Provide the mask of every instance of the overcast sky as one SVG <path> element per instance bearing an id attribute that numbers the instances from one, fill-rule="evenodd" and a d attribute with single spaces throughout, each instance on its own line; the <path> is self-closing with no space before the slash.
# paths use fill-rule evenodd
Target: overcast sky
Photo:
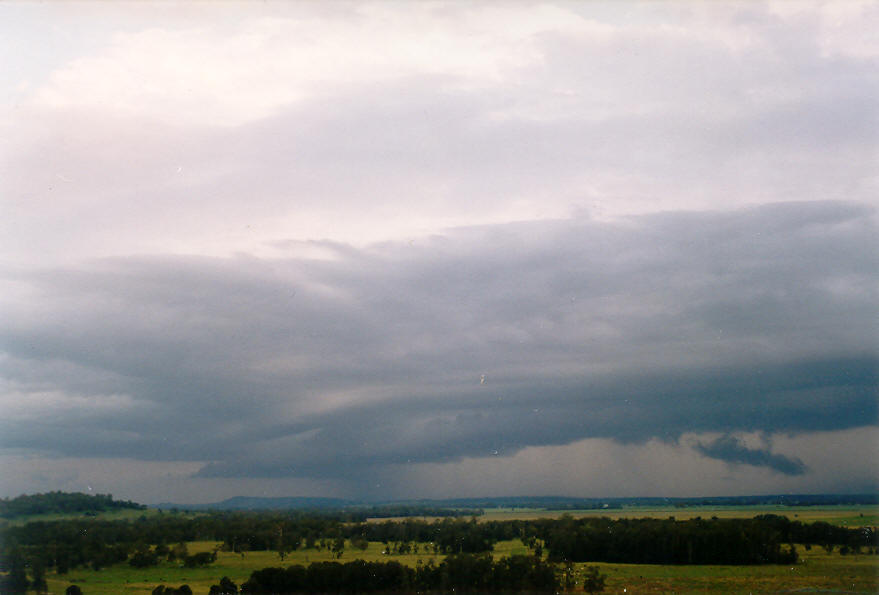
<path id="1" fill-rule="evenodd" d="M 144 502 L 205 502 L 240 495 L 388 498 L 515 495 L 676 496 L 872 491 L 879 488 L 879 232 L 879 3 L 839 2 L 328 3 L 0 3 L 0 496 L 59 489 L 100 492 Z"/>

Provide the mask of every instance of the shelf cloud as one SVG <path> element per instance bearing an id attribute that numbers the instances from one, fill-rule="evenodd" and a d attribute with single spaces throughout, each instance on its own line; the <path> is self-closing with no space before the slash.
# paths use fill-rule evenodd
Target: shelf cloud
<path id="1" fill-rule="evenodd" d="M 871 208 L 847 203 L 788 203 L 734 211 L 665 213 L 608 223 L 576 219 L 455 229 L 421 243 L 387 243 L 363 249 L 321 242 L 322 257 L 255 258 L 133 257 L 97 261 L 81 266 L 5 274 L 27 292 L 27 299 L 9 303 L 1 330 L 6 356 L 0 369 L 15 394 L 3 422 L 3 446 L 87 457 L 107 452 L 143 460 L 205 460 L 200 477 L 355 477 L 394 464 L 443 462 L 490 455 L 509 456 L 526 447 L 565 444 L 592 437 L 637 444 L 653 439 L 675 442 L 685 432 L 723 432 L 726 436 L 695 447 L 703 455 L 728 462 L 764 466 L 787 475 L 802 475 L 807 469 L 799 459 L 745 447 L 730 432 L 798 433 L 849 429 L 876 424 L 877 360 L 873 352 L 874 330 L 864 323 L 875 309 L 877 236 Z"/>
<path id="2" fill-rule="evenodd" d="M 0 497 L 35 490 L 94 488 L 130 499 L 179 502 L 244 495 L 425 496 L 448 487 L 449 496 L 555 493 L 593 496 L 875 489 L 879 471 L 871 461 L 847 455 L 876 442 L 879 296 L 877 113 L 879 77 L 875 3 L 385 3 L 0 3 L 0 53 L 12 57 L 0 75 L 0 432 Z"/>

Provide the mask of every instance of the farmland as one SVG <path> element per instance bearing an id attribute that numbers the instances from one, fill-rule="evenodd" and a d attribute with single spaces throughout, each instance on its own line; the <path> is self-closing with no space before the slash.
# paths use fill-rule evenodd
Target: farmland
<path id="1" fill-rule="evenodd" d="M 792 564 L 733 565 L 709 564 L 636 564 L 586 561 L 573 564 L 572 569 L 579 586 L 585 567 L 597 566 L 606 579 L 606 593 L 751 593 L 806 592 L 873 593 L 879 590 L 879 557 L 869 549 L 842 552 L 840 547 L 832 548 L 796 544 L 799 560 Z M 268 567 L 306 566 L 314 562 L 364 560 L 374 562 L 394 561 L 412 568 L 442 561 L 445 556 L 426 542 L 411 542 L 405 553 L 389 552 L 389 543 L 373 540 L 357 544 L 346 538 L 340 558 L 325 542 L 285 551 L 283 556 L 273 549 L 229 551 L 228 543 L 216 540 L 186 541 L 187 553 L 217 552 L 216 561 L 204 567 L 187 567 L 179 561 L 160 560 L 156 566 L 136 568 L 125 562 L 109 564 L 98 570 L 79 565 L 62 575 L 51 569 L 46 576 L 49 593 L 62 593 L 68 585 L 75 583 L 87 594 L 117 594 L 148 595 L 159 583 L 170 586 L 189 585 L 196 595 L 203 595 L 225 575 L 240 586 L 257 570 Z M 486 509 L 476 525 L 536 521 L 540 519 L 587 519 L 601 517 L 609 519 L 675 519 L 682 522 L 691 519 L 744 519 L 769 514 L 804 523 L 820 522 L 848 528 L 876 526 L 877 510 L 873 506 L 776 507 L 765 506 L 633 507 L 609 510 Z M 547 551 L 535 552 L 521 539 L 502 539 L 494 542 L 490 554 L 496 559 L 516 555 L 548 555 Z M 76 523 L 109 520 L 130 523 L 132 511 L 112 511 L 87 520 L 76 516 Z M 379 525 L 389 527 L 420 522 L 412 517 L 405 519 L 376 519 L 364 525 L 344 523 L 337 527 Z M 163 518 L 153 510 L 137 517 L 142 524 Z M 190 520 L 202 515 L 180 514 L 163 516 Z M 421 519 L 421 521 L 469 524 L 467 520 L 458 521 Z M 253 513 L 239 518 L 258 519 L 267 513 Z"/>
<path id="2" fill-rule="evenodd" d="M 867 505 L 847 505 L 811 507 L 795 507 L 779 505 L 761 505 L 757 506 L 690 506 L 686 507 L 664 506 L 636 506 L 605 510 L 598 509 L 578 510 L 555 510 L 508 508 L 484 509 L 484 514 L 479 517 L 480 522 L 512 520 L 530 520 L 542 518 L 558 518 L 566 514 L 576 518 L 591 517 L 605 517 L 613 519 L 628 518 L 663 518 L 674 517 L 681 520 L 700 518 L 752 518 L 759 515 L 770 514 L 784 516 L 792 520 L 807 522 L 821 521 L 845 527 L 874 526 L 879 525 L 879 507 Z"/>
<path id="3" fill-rule="evenodd" d="M 607 593 L 774 593 L 800 590 L 873 593 L 879 588 L 876 556 L 863 554 L 843 556 L 836 552 L 829 554 L 823 549 L 814 547 L 807 552 L 800 548 L 801 560 L 794 566 L 765 565 L 761 566 L 684 566 L 617 564 L 600 563 L 596 564 L 607 577 Z M 62 593 L 68 584 L 76 583 L 89 595 L 112 595 L 117 594 L 148 595 L 157 584 L 175 585 L 188 584 L 196 595 L 203 595 L 224 575 L 240 585 L 256 570 L 271 566 L 282 566 L 332 560 L 330 551 L 301 550 L 288 554 L 283 563 L 276 552 L 248 552 L 244 555 L 220 551 L 216 563 L 206 568 L 186 569 L 177 564 L 163 563 L 150 569 L 134 569 L 126 564 L 120 564 L 98 571 L 76 569 L 63 578 L 51 573 L 48 578 L 49 592 Z M 343 554 L 342 561 L 357 558 L 373 561 L 395 560 L 412 567 L 430 560 L 431 556 L 411 554 L 387 556 L 382 554 L 382 543 L 371 542 L 366 550 Z M 518 541 L 511 540 L 495 544 L 494 556 L 527 553 L 526 548 Z M 190 552 L 213 550 L 218 542 L 189 542 Z M 590 563 L 575 564 L 578 574 Z"/>

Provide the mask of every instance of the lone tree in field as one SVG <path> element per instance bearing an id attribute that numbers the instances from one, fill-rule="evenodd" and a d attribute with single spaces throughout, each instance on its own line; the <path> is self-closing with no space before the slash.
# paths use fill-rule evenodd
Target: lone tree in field
<path id="1" fill-rule="evenodd" d="M 597 593 L 603 591 L 605 588 L 606 575 L 599 574 L 599 568 L 596 566 L 589 566 L 585 572 L 583 589 L 589 593 Z"/>
<path id="2" fill-rule="evenodd" d="M 31 588 L 38 593 L 46 593 L 48 590 L 48 586 L 45 577 L 46 570 L 45 569 L 45 562 L 40 559 L 32 561 L 31 570 L 33 579 L 31 583 Z"/>
<path id="3" fill-rule="evenodd" d="M 345 541 L 344 537 L 340 536 L 335 538 L 332 545 L 332 551 L 335 558 L 341 558 L 344 551 Z"/>

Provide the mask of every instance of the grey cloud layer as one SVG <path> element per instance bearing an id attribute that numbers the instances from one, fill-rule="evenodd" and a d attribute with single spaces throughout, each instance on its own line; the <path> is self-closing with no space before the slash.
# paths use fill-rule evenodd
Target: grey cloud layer
<path id="1" fill-rule="evenodd" d="M 591 436 L 625 441 L 676 440 L 683 432 L 800 432 L 860 427 L 877 424 L 877 238 L 874 211 L 857 203 L 789 203 L 728 212 L 668 213 L 608 223 L 577 219 L 456 229 L 430 239 L 357 248 L 327 242 L 311 244 L 324 258 L 123 258 L 39 272 L 4 272 L 7 288 L 0 369 L 8 394 L 18 395 L 0 426 L 3 447 L 34 449 L 71 455 L 207 461 L 201 475 L 355 477 L 398 463 L 454 460 L 466 456 L 509 455 L 529 445 L 563 444 Z M 728 440 L 700 446 L 704 455 L 792 472 L 777 455 L 756 453 Z"/>

